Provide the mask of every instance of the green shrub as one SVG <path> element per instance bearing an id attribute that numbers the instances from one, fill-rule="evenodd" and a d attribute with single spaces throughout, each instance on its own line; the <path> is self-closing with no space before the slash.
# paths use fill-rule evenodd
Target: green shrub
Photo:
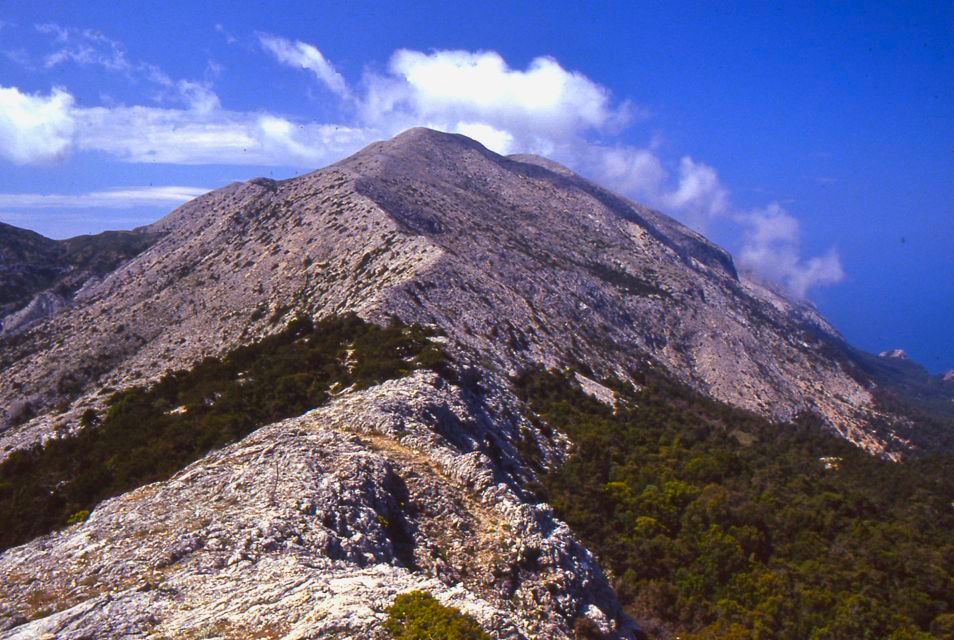
<path id="1" fill-rule="evenodd" d="M 90 512 L 89 510 L 80 510 L 69 517 L 67 521 L 68 526 L 85 522 L 89 518 Z"/>
<path id="2" fill-rule="evenodd" d="M 445 606 L 428 593 L 421 591 L 413 591 L 397 596 L 388 611 L 388 618 L 385 624 L 386 631 L 396 640 L 490 640 L 489 636 L 481 629 L 474 618 L 461 612 L 456 608 Z"/>

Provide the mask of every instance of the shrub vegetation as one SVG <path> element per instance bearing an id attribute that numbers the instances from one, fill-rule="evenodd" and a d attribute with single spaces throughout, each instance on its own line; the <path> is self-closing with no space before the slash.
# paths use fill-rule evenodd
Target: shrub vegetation
<path id="1" fill-rule="evenodd" d="M 653 634 L 686 639 L 727 639 L 834 640 L 950 638 L 954 600 L 954 459 L 947 455 L 890 463 L 866 454 L 806 418 L 790 424 L 774 424 L 706 398 L 653 372 L 637 377 L 642 389 L 610 381 L 619 399 L 616 411 L 585 395 L 570 374 L 538 371 L 526 372 L 515 382 L 538 416 L 569 435 L 575 447 L 564 466 L 541 473 L 540 491 L 615 576 L 615 586 L 629 612 Z"/>
<path id="2" fill-rule="evenodd" d="M 397 596 L 388 611 L 388 618 L 385 624 L 386 631 L 396 640 L 490 640 L 490 636 L 481 629 L 474 618 L 461 612 L 456 608 L 445 606 L 428 593 L 421 591 L 413 591 Z"/>
<path id="3" fill-rule="evenodd" d="M 282 333 L 235 350 L 221 358 L 207 358 L 188 371 L 170 372 L 152 387 L 137 387 L 112 395 L 104 416 L 86 413 L 82 417 L 83 428 L 78 433 L 14 453 L 0 465 L 0 549 L 20 544 L 64 525 L 81 521 L 98 502 L 145 484 L 167 478 L 211 450 L 239 440 L 262 425 L 301 414 L 328 401 L 332 388 L 365 388 L 422 367 L 442 369 L 446 359 L 424 329 L 393 323 L 385 327 L 367 323 L 353 314 L 312 323 L 309 319 L 295 319 Z"/>

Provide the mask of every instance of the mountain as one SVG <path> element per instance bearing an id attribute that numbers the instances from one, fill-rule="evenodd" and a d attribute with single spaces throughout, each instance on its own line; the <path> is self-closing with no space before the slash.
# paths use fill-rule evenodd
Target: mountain
<path id="1" fill-rule="evenodd" d="M 105 275 L 130 258 L 142 252 L 155 241 L 156 236 L 143 230 L 106 232 L 95 235 L 80 236 L 61 241 L 51 240 L 33 232 L 0 223 L 0 333 L 7 335 L 24 330 L 61 310 L 82 287 Z"/>
<path id="2" fill-rule="evenodd" d="M 549 367 L 577 362 L 602 377 L 654 362 L 701 391 L 726 402 L 782 421 L 808 411 L 821 415 L 832 429 L 871 451 L 895 455 L 939 436 L 919 433 L 904 419 L 878 409 L 877 385 L 837 333 L 807 304 L 793 303 L 737 273 L 728 253 L 664 215 L 623 199 L 550 163 L 533 157 L 502 158 L 464 137 L 418 129 L 381 143 L 322 171 L 280 183 L 262 179 L 230 186 L 197 199 L 142 231 L 158 243 L 86 292 L 70 311 L 4 350 L 0 406 L 27 401 L 37 412 L 69 401 L 78 410 L 96 403 L 92 387 L 123 387 L 276 330 L 282 320 L 300 311 L 316 317 L 351 310 L 375 320 L 395 316 L 409 323 L 434 324 L 447 331 L 452 348 L 508 372 L 535 362 Z M 52 422 L 43 419 L 23 429 L 5 431 L 0 447 L 21 446 L 49 431 Z M 867 427 L 876 419 L 881 426 L 877 434 Z"/>
<path id="3" fill-rule="evenodd" d="M 85 522 L 13 548 L 0 555 L 2 637 L 113 635 L 211 630 L 231 637 L 258 633 L 368 637 L 394 594 L 412 588 L 428 590 L 473 616 L 498 637 L 568 637 L 589 628 L 612 638 L 638 635 L 597 562 L 547 504 L 534 499 L 529 489 L 539 471 L 565 461 L 572 443 L 532 418 L 512 382 L 528 370 L 572 368 L 581 387 L 610 406 L 618 396 L 609 380 L 622 380 L 638 390 L 647 371 L 755 418 L 781 424 L 808 419 L 871 453 L 892 458 L 951 446 L 954 391 L 902 362 L 855 351 L 808 303 L 792 301 L 737 271 L 729 253 L 666 216 L 608 191 L 547 160 L 531 156 L 501 157 L 465 137 L 416 128 L 317 172 L 286 181 L 255 179 L 206 194 L 134 234 L 137 241 L 90 268 L 104 273 L 73 293 L 46 321 L 4 339 L 0 351 L 0 407 L 5 407 L 0 452 L 14 461 L 36 443 L 72 438 L 119 413 L 124 390 L 169 382 L 168 371 L 189 370 L 285 330 L 295 318 L 328 319 L 352 313 L 371 323 L 426 327 L 450 359 L 449 370 L 420 370 L 367 387 L 332 386 L 312 412 L 273 422 L 236 442 L 203 455 L 179 473 L 101 502 Z M 53 286 L 65 267 L 39 269 L 63 253 L 49 241 L 29 233 L 10 243 L 31 253 L 9 263 L 31 292 Z M 184 404 L 165 407 L 163 416 L 192 411 Z"/>

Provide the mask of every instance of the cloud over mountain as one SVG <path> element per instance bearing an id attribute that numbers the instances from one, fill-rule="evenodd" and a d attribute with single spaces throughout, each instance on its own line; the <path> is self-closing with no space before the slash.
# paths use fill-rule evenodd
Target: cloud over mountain
<path id="1" fill-rule="evenodd" d="M 0 156 L 16 164 L 29 164 L 47 162 L 57 159 L 69 150 L 75 131 L 75 123 L 73 115 L 74 98 L 64 90 L 56 88 L 47 96 L 26 94 L 14 87 L 0 87 Z"/>
<path id="2" fill-rule="evenodd" d="M 402 48 L 393 53 L 384 71 L 367 71 L 353 87 L 316 45 L 265 33 L 256 34 L 257 46 L 281 65 L 307 70 L 329 94 L 343 116 L 339 121 L 304 120 L 273 112 L 224 109 L 209 80 L 174 79 L 152 64 L 131 60 L 120 44 L 98 33 L 45 25 L 39 29 L 53 40 L 54 49 L 43 58 L 45 67 L 71 63 L 98 66 L 108 73 L 140 75 L 155 87 L 157 104 L 113 104 L 93 106 L 82 104 L 65 88 L 54 88 L 48 95 L 24 93 L 16 87 L 0 88 L 0 155 L 15 164 L 47 163 L 72 152 L 96 152 L 124 162 L 193 165 L 283 166 L 310 169 L 332 162 L 370 143 L 416 125 L 469 135 L 497 153 L 533 153 L 550 157 L 619 191 L 667 212 L 703 232 L 714 219 L 737 223 L 746 242 L 739 259 L 746 268 L 783 285 L 800 298 L 811 288 L 837 282 L 843 274 L 836 252 L 805 260 L 800 257 L 797 233 L 785 240 L 766 241 L 766 226 L 798 223 L 789 213 L 734 214 L 729 192 L 714 167 L 688 156 L 669 158 L 655 145 L 641 147 L 619 142 L 619 133 L 649 114 L 630 101 L 616 99 L 606 87 L 577 71 L 567 69 L 551 56 L 536 57 L 523 69 L 512 67 L 498 52 L 452 50 L 418 51 Z"/>
<path id="3" fill-rule="evenodd" d="M 824 254 L 806 260 L 800 257 L 801 230 L 799 221 L 777 203 L 772 203 L 763 209 L 737 215 L 737 220 L 745 230 L 744 244 L 737 258 L 742 267 L 770 280 L 782 284 L 794 297 L 803 298 L 811 288 L 836 283 L 843 279 L 844 273 L 838 253 L 833 247 Z"/>

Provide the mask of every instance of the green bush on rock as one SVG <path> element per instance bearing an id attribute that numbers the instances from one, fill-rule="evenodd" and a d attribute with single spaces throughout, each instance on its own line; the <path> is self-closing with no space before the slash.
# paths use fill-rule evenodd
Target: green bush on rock
<path id="1" fill-rule="evenodd" d="M 423 591 L 413 591 L 397 596 L 388 611 L 388 618 L 384 627 L 394 640 L 490 640 L 490 636 L 485 633 L 471 616 L 464 614 L 455 608 L 442 605 L 436 598 Z"/>

